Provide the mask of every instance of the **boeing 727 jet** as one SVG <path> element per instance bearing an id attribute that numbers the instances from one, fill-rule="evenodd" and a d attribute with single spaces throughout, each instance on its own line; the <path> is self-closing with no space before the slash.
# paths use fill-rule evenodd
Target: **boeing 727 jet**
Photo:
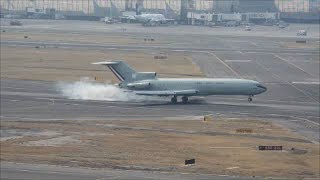
<path id="1" fill-rule="evenodd" d="M 120 60 L 105 62 L 98 62 L 92 64 L 104 65 L 108 67 L 115 75 L 120 81 L 119 87 L 127 89 L 133 92 L 138 95 L 157 96 L 171 96 L 171 103 L 177 103 L 177 99 L 179 96 L 182 97 L 182 103 L 188 103 L 188 97 L 195 96 L 224 95 L 241 95 L 248 96 L 248 101 L 251 102 L 253 96 L 264 92 L 268 89 L 260 83 L 256 81 L 245 79 L 217 78 L 157 78 L 157 74 L 154 72 L 137 72 L 131 68 L 128 64 Z"/>

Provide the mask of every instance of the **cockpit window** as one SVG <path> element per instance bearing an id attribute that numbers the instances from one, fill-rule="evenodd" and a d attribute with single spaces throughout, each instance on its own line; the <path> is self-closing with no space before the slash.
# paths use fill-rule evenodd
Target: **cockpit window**
<path id="1" fill-rule="evenodd" d="M 257 85 L 256 86 L 263 89 L 265 89 L 267 88 L 259 84 Z"/>

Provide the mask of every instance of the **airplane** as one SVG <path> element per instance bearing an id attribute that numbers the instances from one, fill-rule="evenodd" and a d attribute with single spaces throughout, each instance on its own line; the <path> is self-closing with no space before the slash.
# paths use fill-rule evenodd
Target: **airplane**
<path id="1" fill-rule="evenodd" d="M 176 20 L 172 19 L 168 19 L 162 14 L 143 14 L 139 15 L 135 15 L 134 17 L 137 21 L 142 23 L 146 25 L 157 26 L 155 25 L 166 24 L 172 23 Z"/>
<path id="2" fill-rule="evenodd" d="M 133 92 L 138 95 L 153 96 L 166 96 L 164 97 L 172 96 L 171 101 L 173 103 L 177 103 L 177 99 L 179 96 L 182 97 L 182 102 L 187 103 L 189 97 L 194 96 L 224 95 L 241 95 L 248 96 L 248 101 L 251 102 L 254 95 L 260 94 L 267 91 L 267 88 L 260 83 L 256 81 L 245 79 L 219 78 L 157 78 L 157 72 L 137 72 L 133 69 L 125 62 L 121 60 L 114 60 L 107 62 L 97 62 L 91 64 L 99 65 L 103 65 L 109 68 L 113 73 L 120 81 L 118 85 L 121 88 L 123 88 Z"/>

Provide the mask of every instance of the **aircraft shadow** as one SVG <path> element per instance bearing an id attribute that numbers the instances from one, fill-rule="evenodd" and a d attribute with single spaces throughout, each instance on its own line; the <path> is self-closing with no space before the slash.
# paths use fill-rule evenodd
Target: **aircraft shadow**
<path id="1" fill-rule="evenodd" d="M 193 100 L 189 100 L 188 103 L 179 102 L 175 103 L 172 103 L 168 101 L 156 101 L 144 102 L 144 103 L 140 105 L 140 107 L 144 107 L 161 106 L 180 106 L 197 105 L 204 105 L 222 107 L 240 107 L 255 108 L 259 108 L 261 107 L 253 104 L 254 103 L 233 104 L 233 102 L 230 102 L 230 104 L 224 103 L 219 103 L 209 102 L 203 99 L 191 99 Z M 265 108 L 264 106 L 263 108 Z"/>
<path id="2" fill-rule="evenodd" d="M 189 100 L 188 103 L 179 102 L 175 103 L 172 103 L 168 101 L 158 101 L 146 102 L 142 105 L 140 106 L 154 106 L 169 105 L 195 105 L 199 104 L 203 105 L 206 104 L 210 104 L 204 100 L 200 99 L 191 99 L 193 100 Z"/>

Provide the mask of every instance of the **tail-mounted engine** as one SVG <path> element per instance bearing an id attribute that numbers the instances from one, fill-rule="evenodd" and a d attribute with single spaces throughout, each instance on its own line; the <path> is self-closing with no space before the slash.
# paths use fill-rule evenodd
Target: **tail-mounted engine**
<path id="1" fill-rule="evenodd" d="M 151 83 L 149 82 L 139 82 L 135 83 L 128 83 L 127 86 L 129 89 L 148 89 L 151 85 Z"/>

